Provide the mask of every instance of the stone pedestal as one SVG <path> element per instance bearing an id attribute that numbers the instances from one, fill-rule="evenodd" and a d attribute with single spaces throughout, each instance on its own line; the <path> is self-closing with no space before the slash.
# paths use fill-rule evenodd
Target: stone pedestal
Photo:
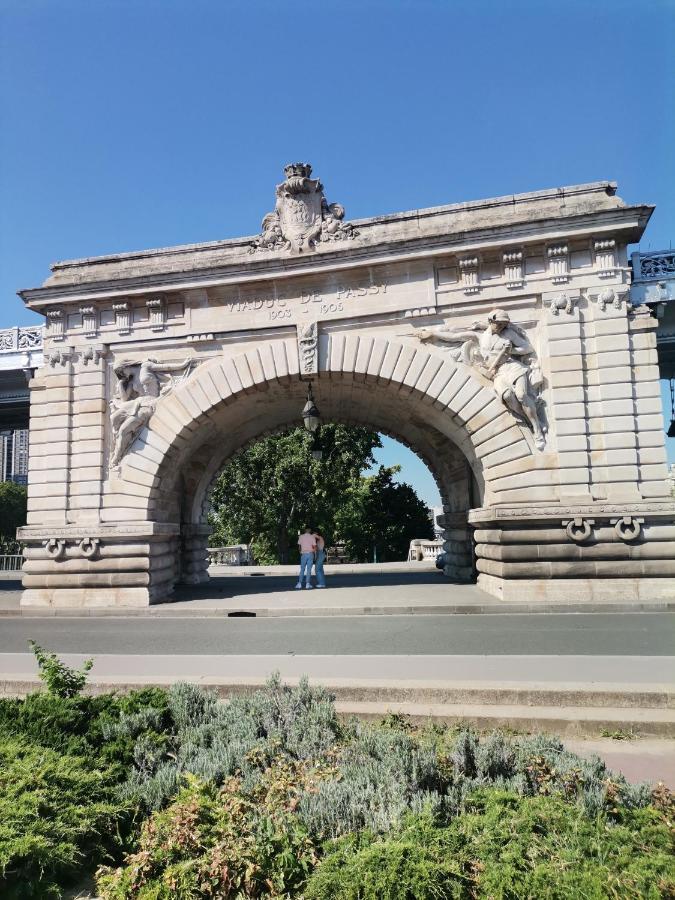
<path id="1" fill-rule="evenodd" d="M 73 526 L 46 529 L 30 526 L 19 529 L 18 539 L 25 543 L 22 605 L 32 607 L 141 607 L 168 600 L 179 573 L 179 526 L 146 523 L 142 525 L 77 527 Z"/>
<path id="2" fill-rule="evenodd" d="M 182 583 L 190 585 L 202 584 L 209 581 L 208 567 L 209 565 L 208 538 L 212 530 L 209 525 L 183 525 L 181 529 L 181 568 L 180 579 Z"/>
<path id="3" fill-rule="evenodd" d="M 438 517 L 438 522 L 444 530 L 445 541 L 443 547 L 446 557 L 446 563 L 444 567 L 444 574 L 455 582 L 468 583 L 472 581 L 475 574 L 473 569 L 471 528 L 468 523 L 468 512 L 462 513 L 446 513 Z"/>
<path id="4" fill-rule="evenodd" d="M 553 510 L 549 508 L 488 508 L 472 510 L 468 518 L 474 529 L 476 564 L 479 587 L 500 599 L 518 601 L 556 600 L 574 602 L 621 600 L 648 602 L 675 598 L 675 504 L 666 501 L 616 505 L 602 504 L 581 505 Z"/>

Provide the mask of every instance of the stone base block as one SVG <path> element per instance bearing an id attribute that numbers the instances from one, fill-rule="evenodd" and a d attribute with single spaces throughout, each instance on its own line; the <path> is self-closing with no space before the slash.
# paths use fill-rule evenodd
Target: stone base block
<path id="1" fill-rule="evenodd" d="M 63 589 L 27 589 L 23 591 L 21 599 L 21 606 L 27 608 L 43 609 L 70 608 L 77 609 L 114 607 L 119 608 L 137 608 L 151 606 L 150 590 L 146 588 L 127 588 Z"/>
<path id="2" fill-rule="evenodd" d="M 653 602 L 675 602 L 675 578 L 628 578 L 586 579 L 506 579 L 496 576 L 480 573 L 477 580 L 478 586 L 485 592 L 506 602 L 531 603 L 550 601 L 564 603 L 633 602 L 637 604 Z"/>
<path id="3" fill-rule="evenodd" d="M 495 507 L 470 511 L 469 521 L 474 525 L 476 565 L 479 586 L 488 593 L 505 601 L 522 602 L 548 601 L 574 603 L 601 602 L 626 602 L 643 603 L 675 601 L 675 505 L 671 501 L 617 504 L 596 504 L 553 507 Z"/>
<path id="4" fill-rule="evenodd" d="M 19 537 L 25 544 L 24 554 L 22 606 L 28 608 L 71 608 L 76 609 L 109 607 L 126 608 L 143 607 L 168 600 L 180 570 L 179 526 L 160 526 L 149 522 L 140 524 L 123 524 L 116 526 L 92 526 L 86 530 L 70 526 L 48 531 L 30 526 L 19 529 Z"/>

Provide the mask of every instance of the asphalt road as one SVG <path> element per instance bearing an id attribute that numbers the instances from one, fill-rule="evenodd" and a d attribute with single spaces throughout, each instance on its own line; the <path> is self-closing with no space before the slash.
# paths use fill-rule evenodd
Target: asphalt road
<path id="1" fill-rule="evenodd" d="M 416 616 L 361 616 L 355 617 L 230 619 L 226 618 L 75 618 L 0 618 L 0 653 L 26 653 L 29 638 L 51 650 L 60 653 L 156 655 L 161 654 L 289 654 L 502 655 L 675 656 L 675 613 L 599 614 Z"/>

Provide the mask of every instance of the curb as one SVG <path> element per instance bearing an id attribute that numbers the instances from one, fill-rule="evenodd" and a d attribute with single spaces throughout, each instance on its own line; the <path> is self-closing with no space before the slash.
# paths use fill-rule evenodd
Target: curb
<path id="1" fill-rule="evenodd" d="M 499 603 L 469 604 L 417 605 L 338 607 L 263 607 L 247 606 L 245 602 L 235 607 L 174 607 L 171 602 L 145 607 L 111 607 L 89 608 L 67 607 L 19 607 L 15 609 L 0 609 L 0 617 L 116 617 L 125 618 L 141 616 L 176 618 L 208 618 L 219 617 L 242 618 L 396 616 L 545 614 L 549 613 L 568 614 L 675 612 L 675 602 L 613 603 L 521 603 L 504 601 Z"/>
<path id="2" fill-rule="evenodd" d="M 627 730 L 644 737 L 675 738 L 675 687 L 660 685 L 612 685 L 583 688 L 573 685 L 562 685 L 545 688 L 535 684 L 464 683 L 428 684 L 356 683 L 346 679 L 338 681 L 324 681 L 323 686 L 335 696 L 337 713 L 343 717 L 355 715 L 361 718 L 378 720 L 390 713 L 402 714 L 418 724 L 430 720 L 452 724 L 469 723 L 481 729 L 504 727 L 531 732 L 554 732 L 564 736 L 597 736 L 609 731 Z M 214 677 L 186 678 L 148 676 L 131 680 L 121 676 L 96 679 L 87 685 L 86 692 L 94 695 L 111 691 L 126 692 L 151 686 L 166 687 L 178 680 L 187 680 L 214 691 L 223 702 L 251 692 L 265 685 L 266 678 L 219 679 Z M 0 697 L 22 697 L 41 688 L 38 676 L 10 676 L 0 674 Z M 296 684 L 299 679 L 283 678 L 286 684 Z"/>

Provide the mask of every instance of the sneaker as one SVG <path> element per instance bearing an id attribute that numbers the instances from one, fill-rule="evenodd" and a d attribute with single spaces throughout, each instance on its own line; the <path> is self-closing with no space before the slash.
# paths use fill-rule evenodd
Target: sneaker
<path id="1" fill-rule="evenodd" d="M 318 588 L 324 588 L 327 586 L 323 584 L 319 584 L 315 586 Z"/>
<path id="2" fill-rule="evenodd" d="M 302 585 L 301 583 L 297 583 L 295 587 L 296 590 L 298 590 L 302 589 Z"/>
<path id="3" fill-rule="evenodd" d="M 306 584 L 306 589 L 313 589 L 313 585 L 309 584 L 307 586 Z"/>

